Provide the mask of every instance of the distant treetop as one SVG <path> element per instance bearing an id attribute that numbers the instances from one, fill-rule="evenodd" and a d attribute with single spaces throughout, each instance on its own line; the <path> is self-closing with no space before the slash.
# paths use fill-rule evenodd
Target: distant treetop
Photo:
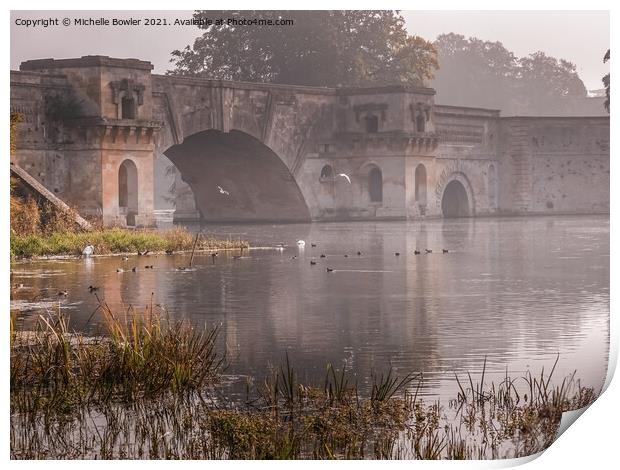
<path id="1" fill-rule="evenodd" d="M 433 76 L 438 64 L 435 49 L 432 43 L 417 36 L 409 35 L 405 29 L 403 17 L 396 11 L 196 11 L 193 18 L 205 32 L 190 46 L 172 52 L 174 68 L 167 73 L 231 80 L 278 83 L 313 86 L 372 86 L 394 84 L 422 85 Z M 273 26 L 241 26 L 227 23 L 228 18 L 238 20 L 272 20 Z M 276 20 L 293 20 L 293 25 L 275 25 Z M 208 24 L 207 20 L 215 20 L 220 18 L 224 20 L 224 25 Z"/>

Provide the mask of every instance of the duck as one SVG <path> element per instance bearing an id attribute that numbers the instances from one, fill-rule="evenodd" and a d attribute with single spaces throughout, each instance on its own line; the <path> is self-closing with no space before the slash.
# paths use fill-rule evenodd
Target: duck
<path id="1" fill-rule="evenodd" d="M 118 273 L 122 273 L 125 271 L 121 268 L 117 268 L 116 271 Z"/>
<path id="2" fill-rule="evenodd" d="M 310 263 L 311 266 L 313 266 L 317 264 L 316 261 L 311 260 Z"/>
<path id="3" fill-rule="evenodd" d="M 146 256 L 150 251 L 151 250 L 146 250 L 142 252 L 139 251 L 137 252 L 138 256 Z"/>
<path id="4" fill-rule="evenodd" d="M 399 252 L 395 252 L 394 255 L 396 256 L 400 256 L 400 253 Z"/>
<path id="5" fill-rule="evenodd" d="M 182 266 L 180 267 L 175 268 L 179 271 L 183 271 L 187 269 L 187 268 Z"/>
<path id="6" fill-rule="evenodd" d="M 326 272 L 333 272 L 334 270 L 334 269 L 327 267 L 326 270 Z"/>
<path id="7" fill-rule="evenodd" d="M 297 243 L 297 245 L 301 247 L 301 246 L 305 246 L 305 241 L 303 240 L 298 240 Z"/>
<path id="8" fill-rule="evenodd" d="M 443 254 L 448 253 L 449 253 L 449 250 L 447 249 L 442 249 L 442 253 L 445 253 Z"/>
<path id="9" fill-rule="evenodd" d="M 297 259 L 297 255 L 296 257 L 295 255 L 290 258 L 293 260 Z"/>
<path id="10" fill-rule="evenodd" d="M 315 243 L 311 243 L 311 247 L 315 248 L 316 246 L 317 248 L 317 244 Z"/>
<path id="11" fill-rule="evenodd" d="M 362 254 L 362 252 L 361 251 L 357 251 L 357 256 L 361 256 Z"/>
<path id="12" fill-rule="evenodd" d="M 125 261 L 129 260 L 129 257 L 127 256 L 123 256 L 123 261 Z"/>
<path id="13" fill-rule="evenodd" d="M 63 290 L 59 291 L 57 295 L 60 297 L 62 296 L 63 297 L 67 297 L 68 295 L 68 291 L 66 290 Z"/>
<path id="14" fill-rule="evenodd" d="M 414 250 L 414 255 L 418 255 L 422 253 L 418 250 Z"/>
<path id="15" fill-rule="evenodd" d="M 432 253 L 432 249 L 425 249 L 425 252 L 428 254 Z"/>
<path id="16" fill-rule="evenodd" d="M 137 267 L 134 267 L 130 270 L 133 272 L 137 272 Z"/>
<path id="17" fill-rule="evenodd" d="M 326 255 L 325 254 L 321 254 L 320 257 L 321 258 L 326 258 Z"/>
<path id="18" fill-rule="evenodd" d="M 349 255 L 348 254 L 344 254 L 344 257 L 347 258 L 348 258 Z"/>
<path id="19" fill-rule="evenodd" d="M 174 254 L 174 250 L 170 249 L 166 249 L 168 250 L 165 250 L 165 254 L 168 255 L 172 255 Z"/>
<path id="20" fill-rule="evenodd" d="M 99 290 L 99 287 L 94 286 L 90 285 L 89 285 L 88 289 L 90 293 L 95 292 Z"/>
<path id="21" fill-rule="evenodd" d="M 143 268 L 148 269 L 153 269 L 154 267 L 154 265 L 147 265 Z"/>

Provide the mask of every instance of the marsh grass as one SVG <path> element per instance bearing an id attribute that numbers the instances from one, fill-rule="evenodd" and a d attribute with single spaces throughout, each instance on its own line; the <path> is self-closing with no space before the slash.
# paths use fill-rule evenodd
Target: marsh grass
<path id="1" fill-rule="evenodd" d="M 215 348 L 218 328 L 199 330 L 182 321 L 170 321 L 152 305 L 143 312 L 129 311 L 122 315 L 115 315 L 104 302 L 99 307 L 105 329 L 99 337 L 86 337 L 70 331 L 68 319 L 62 314 L 40 316 L 33 331 L 23 334 L 11 329 L 11 409 L 17 412 L 34 415 L 40 411 L 46 414 L 70 412 L 79 407 L 97 405 L 113 401 L 128 402 L 159 395 L 165 392 L 184 393 L 196 389 L 201 389 L 215 381 L 223 364 L 223 358 L 219 357 Z"/>
<path id="2" fill-rule="evenodd" d="M 258 459 L 338 458 L 477 459 L 520 457 L 540 451 L 552 443 L 563 411 L 582 407 L 594 401 L 594 390 L 581 386 L 574 373 L 560 382 L 554 381 L 555 364 L 548 373 L 512 378 L 507 373 L 500 383 L 485 383 L 486 359 L 479 378 L 469 373 L 466 381 L 455 375 L 460 391 L 445 407 L 440 401 L 428 403 L 418 397 L 424 379 L 421 374 L 398 375 L 392 370 L 370 374 L 370 394 L 363 398 L 351 373 L 328 364 L 321 385 L 302 384 L 288 356 L 255 387 L 247 385 L 245 399 L 229 397 L 218 384 L 224 363 L 216 352 L 217 330 L 198 330 L 183 322 L 172 322 L 151 306 L 142 312 L 128 311 L 118 315 L 102 304 L 105 329 L 101 337 L 89 338 L 70 332 L 68 320 L 60 315 L 41 317 L 36 330 L 28 334 L 16 332 L 11 325 L 11 457 L 16 458 L 59 458 Z"/>
<path id="3" fill-rule="evenodd" d="M 180 251 L 191 250 L 194 244 L 195 235 L 183 228 L 176 228 L 164 231 L 146 230 L 130 230 L 119 228 L 93 230 L 88 232 L 68 231 L 56 232 L 44 234 L 33 234 L 23 235 L 11 234 L 10 244 L 12 256 L 19 258 L 43 256 L 66 255 L 80 255 L 84 247 L 90 244 L 94 246 L 96 254 L 133 253 L 140 251 L 162 252 L 167 250 Z M 201 236 L 197 244 L 197 250 L 226 249 L 244 249 L 249 247 L 247 242 L 230 238 L 224 239 L 218 239 L 212 236 Z"/>

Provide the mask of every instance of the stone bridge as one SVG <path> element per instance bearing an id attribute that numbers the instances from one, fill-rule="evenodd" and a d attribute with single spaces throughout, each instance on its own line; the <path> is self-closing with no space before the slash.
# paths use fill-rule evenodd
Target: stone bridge
<path id="1" fill-rule="evenodd" d="M 201 218 L 208 221 L 295 221 L 349 219 L 400 219 L 426 217 L 548 213 L 588 213 L 609 211 L 609 117 L 503 117 L 495 110 L 437 105 L 434 89 L 397 86 L 374 88 L 322 88 L 221 81 L 153 74 L 150 62 L 88 55 L 78 59 L 46 59 L 23 62 L 19 71 L 11 71 L 11 111 L 21 113 L 25 120 L 18 126 L 17 149 L 12 159 L 54 193 L 85 215 L 101 217 L 105 224 L 148 226 L 174 211 L 177 220 Z"/>

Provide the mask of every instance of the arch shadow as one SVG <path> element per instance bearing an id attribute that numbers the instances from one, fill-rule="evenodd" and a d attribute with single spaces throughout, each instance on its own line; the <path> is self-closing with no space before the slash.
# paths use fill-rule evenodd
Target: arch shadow
<path id="1" fill-rule="evenodd" d="M 241 131 L 235 130 L 226 133 L 218 130 L 205 130 L 186 137 L 181 144 L 173 145 L 162 153 L 178 168 L 182 178 L 190 187 L 193 192 L 197 208 L 203 220 L 213 222 L 310 222 L 310 213 L 300 189 L 294 177 L 279 156 L 257 139 Z"/>

